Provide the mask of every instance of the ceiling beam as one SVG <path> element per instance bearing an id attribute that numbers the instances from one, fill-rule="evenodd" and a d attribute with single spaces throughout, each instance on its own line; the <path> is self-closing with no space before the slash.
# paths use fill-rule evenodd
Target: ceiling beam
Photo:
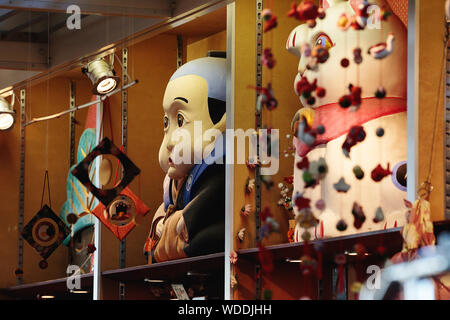
<path id="1" fill-rule="evenodd" d="M 0 8 L 16 10 L 35 11 L 42 11 L 60 13 L 67 13 L 67 8 L 71 5 L 79 5 L 82 14 L 109 16 L 125 16 L 151 18 L 168 18 L 172 16 L 172 6 L 173 0 L 129 0 L 125 1 L 121 0 L 63 0 L 57 1 L 35 0 L 0 0 Z"/>
<path id="2" fill-rule="evenodd" d="M 0 16 L 0 23 L 18 14 L 19 12 L 20 11 L 16 11 L 13 10 L 9 11 L 9 12 L 5 14 Z"/>
<path id="3" fill-rule="evenodd" d="M 48 17 L 47 14 L 41 14 L 41 15 L 29 20 L 24 23 L 17 26 L 10 30 L 9 30 L 1 35 L 1 40 L 9 40 L 18 33 L 34 25 L 44 21 L 48 21 Z"/>

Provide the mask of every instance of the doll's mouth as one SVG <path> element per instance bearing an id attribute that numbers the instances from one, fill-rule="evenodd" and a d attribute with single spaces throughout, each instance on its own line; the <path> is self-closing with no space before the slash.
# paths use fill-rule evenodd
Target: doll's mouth
<path id="1" fill-rule="evenodd" d="M 168 161 L 169 166 L 174 167 L 174 163 L 171 157 L 170 158 L 169 156 Z"/>

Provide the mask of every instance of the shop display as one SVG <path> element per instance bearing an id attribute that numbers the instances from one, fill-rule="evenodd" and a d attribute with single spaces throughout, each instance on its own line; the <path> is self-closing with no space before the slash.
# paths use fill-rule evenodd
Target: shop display
<path id="1" fill-rule="evenodd" d="M 381 29 L 369 27 L 368 8 L 369 4 L 386 5 L 385 1 L 323 1 L 325 16 L 323 20 L 316 19 L 315 27 L 310 23 L 300 25 L 292 31 L 287 41 L 287 50 L 300 58 L 298 73 L 295 82 L 296 92 L 303 107 L 295 116 L 293 121 L 294 145 L 296 149 L 293 196 L 298 193 L 314 202 L 322 199 L 327 206 L 322 212 L 313 207 L 309 209 L 323 224 L 325 238 L 329 237 L 384 228 L 382 224 L 367 219 L 362 223 L 361 210 L 353 210 L 353 202 L 359 203 L 365 212 L 375 212 L 381 204 L 385 217 L 395 216 L 394 220 L 387 218 L 387 228 L 393 227 L 395 223 L 400 226 L 406 222 L 406 212 L 402 202 L 407 194 L 389 179 L 382 179 L 392 174 L 384 164 L 396 164 L 406 160 L 406 27 L 396 14 L 383 19 Z M 305 181 L 305 173 L 297 166 L 307 156 L 310 163 L 323 157 L 331 167 L 325 177 L 313 189 L 309 180 Z M 329 57 L 316 69 L 306 67 L 310 58 L 302 55 L 304 46 L 315 48 L 318 44 L 327 49 Z M 303 84 L 319 83 L 326 91 L 326 95 L 313 101 L 308 96 L 309 88 L 305 93 Z M 320 125 L 326 129 L 323 134 L 305 136 L 305 127 L 313 131 Z M 308 108 L 308 120 L 299 116 Z M 298 239 L 303 232 L 301 227 L 297 225 Z M 295 216 L 302 215 L 294 205 Z M 304 1 L 302 6 L 312 6 L 308 1 Z M 352 223 L 352 211 L 357 219 Z M 371 171 L 370 178 L 363 174 Z M 383 135 L 378 129 L 383 127 Z M 338 77 L 344 81 L 335 81 Z M 371 197 L 362 197 L 368 193 Z M 348 57 L 353 57 L 351 64 Z M 345 202 L 342 197 L 345 192 Z M 394 36 L 396 43 L 393 47 Z"/>
<path id="2" fill-rule="evenodd" d="M 164 114 L 164 139 L 161 145 L 159 156 L 160 166 L 167 173 L 164 183 L 164 201 L 155 213 L 145 248 L 150 263 L 222 251 L 224 247 L 225 184 L 224 177 L 225 169 L 223 163 L 225 145 L 221 133 L 225 131 L 226 60 L 222 58 L 207 57 L 190 61 L 178 69 L 172 76 L 166 88 L 163 102 Z M 184 129 L 190 137 L 183 143 L 188 143 L 187 152 L 191 159 L 197 159 L 196 163 L 183 161 L 177 162 L 178 155 L 171 137 L 178 131 Z M 218 134 L 214 143 L 206 142 L 200 137 L 201 141 L 194 142 L 194 122 L 201 122 L 203 130 L 215 129 Z M 199 151 L 209 157 L 200 159 L 195 158 Z M 200 147 L 202 150 L 193 150 Z"/>

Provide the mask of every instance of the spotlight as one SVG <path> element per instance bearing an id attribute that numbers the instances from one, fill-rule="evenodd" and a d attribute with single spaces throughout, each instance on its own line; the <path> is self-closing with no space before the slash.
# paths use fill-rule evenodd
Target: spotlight
<path id="1" fill-rule="evenodd" d="M 82 72 L 85 73 L 94 85 L 93 92 L 96 95 L 104 95 L 116 89 L 120 82 L 120 77 L 117 77 L 113 68 L 113 61 L 109 63 L 103 59 L 98 59 L 88 63 L 85 67 L 82 68 Z"/>
<path id="2" fill-rule="evenodd" d="M 12 96 L 12 102 L 11 104 L 4 98 L 0 96 L 0 131 L 7 130 L 13 127 L 15 120 L 15 111 L 13 110 L 14 102 L 14 93 Z"/>

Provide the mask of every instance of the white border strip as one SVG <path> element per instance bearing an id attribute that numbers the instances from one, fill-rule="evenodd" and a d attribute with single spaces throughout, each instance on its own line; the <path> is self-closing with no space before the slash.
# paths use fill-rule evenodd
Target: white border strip
<path id="1" fill-rule="evenodd" d="M 232 266 L 229 258 L 231 250 L 233 250 L 234 238 L 234 217 L 233 213 L 234 209 L 234 165 L 230 161 L 226 161 L 226 166 L 225 179 L 226 183 L 225 190 L 225 238 L 224 285 L 224 300 L 232 300 L 231 279 Z M 227 5 L 227 73 L 226 90 L 227 94 L 226 107 L 226 129 L 234 129 L 235 77 L 235 4 L 234 2 Z M 226 151 L 227 157 L 234 156 L 234 139 L 226 139 Z"/>
<path id="2" fill-rule="evenodd" d="M 407 79 L 407 169 L 408 173 L 407 190 L 408 201 L 414 202 L 418 188 L 418 179 L 419 175 L 418 168 L 419 156 L 418 158 L 419 126 L 418 122 L 419 114 L 419 42 L 419 18 L 420 0 L 409 0 L 408 17 L 408 42 L 407 40 L 408 50 Z"/>

